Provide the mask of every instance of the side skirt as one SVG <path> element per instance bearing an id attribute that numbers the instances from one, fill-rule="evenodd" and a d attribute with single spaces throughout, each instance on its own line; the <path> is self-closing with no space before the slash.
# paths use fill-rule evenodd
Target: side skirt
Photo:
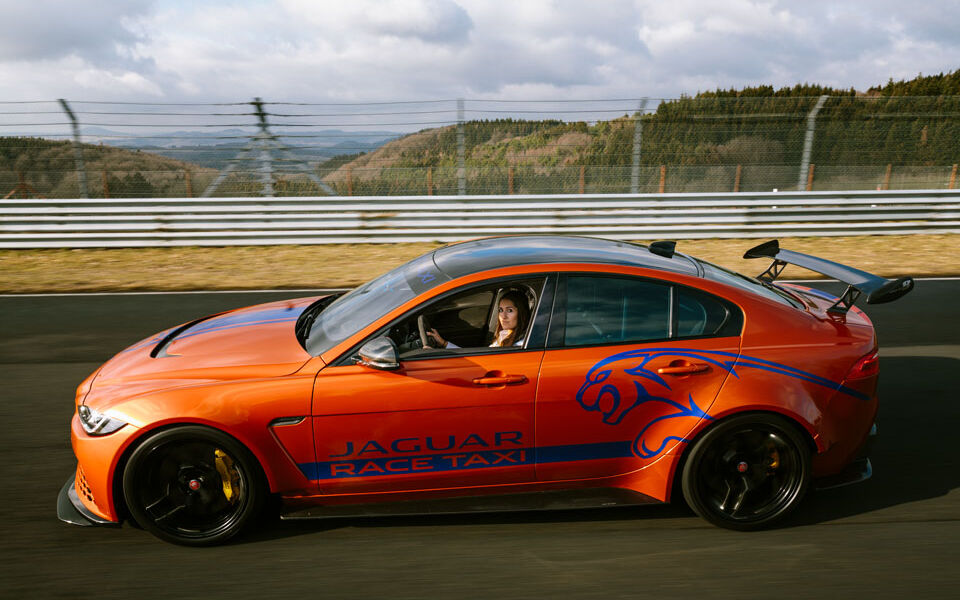
<path id="1" fill-rule="evenodd" d="M 410 515 L 451 514 L 529 511 L 534 510 L 561 510 L 654 504 L 660 504 L 660 501 L 640 493 L 620 488 L 594 488 L 579 490 L 547 491 L 512 494 L 460 497 L 437 499 L 411 500 L 350 505 L 318 506 L 280 511 L 283 520 Z"/>

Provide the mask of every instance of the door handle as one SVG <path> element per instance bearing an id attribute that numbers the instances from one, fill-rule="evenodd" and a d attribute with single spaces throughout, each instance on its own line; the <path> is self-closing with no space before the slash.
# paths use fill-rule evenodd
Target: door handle
<path id="1" fill-rule="evenodd" d="M 499 385 L 522 384 L 528 381 L 526 375 L 519 375 L 486 376 L 473 379 L 472 382 L 477 385 L 488 385 L 490 386 Z"/>
<path id="2" fill-rule="evenodd" d="M 701 363 L 693 363 L 691 364 L 673 366 L 661 367 L 657 369 L 657 374 L 682 375 L 687 375 L 705 372 L 709 370 L 709 365 Z"/>

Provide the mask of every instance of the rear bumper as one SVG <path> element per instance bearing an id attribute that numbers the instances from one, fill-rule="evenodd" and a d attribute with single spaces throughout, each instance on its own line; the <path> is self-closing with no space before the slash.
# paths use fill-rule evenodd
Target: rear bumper
<path id="1" fill-rule="evenodd" d="M 83 505 L 76 491 L 76 474 L 70 476 L 60 491 L 57 502 L 57 515 L 60 520 L 69 523 L 82 526 L 120 526 L 119 522 L 110 521 L 94 514 Z"/>
<path id="2" fill-rule="evenodd" d="M 859 457 L 854 460 L 843 470 L 839 473 L 815 480 L 814 485 L 817 490 L 830 489 L 863 482 L 872 477 L 872 465 L 868 456 L 870 449 L 876 438 L 878 430 L 876 422 L 871 427 L 868 437 Z"/>

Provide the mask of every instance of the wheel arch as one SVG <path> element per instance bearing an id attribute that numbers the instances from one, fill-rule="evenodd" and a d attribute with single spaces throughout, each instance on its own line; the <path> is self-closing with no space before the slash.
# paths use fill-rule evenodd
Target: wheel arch
<path id="1" fill-rule="evenodd" d="M 670 483 L 667 490 L 669 495 L 666 501 L 673 502 L 675 498 L 684 498 L 681 489 L 684 466 L 692 450 L 700 439 L 710 430 L 735 417 L 740 417 L 746 415 L 771 415 L 781 419 L 796 431 L 806 443 L 808 449 L 814 456 L 821 451 L 812 432 L 797 415 L 789 412 L 765 408 L 730 411 L 709 419 L 704 419 L 691 433 L 679 457 L 674 463 Z"/>
<path id="2" fill-rule="evenodd" d="M 143 429 L 125 447 L 115 465 L 111 480 L 111 491 L 113 498 L 114 510 L 120 520 L 130 519 L 130 515 L 123 489 L 123 478 L 126 467 L 133 452 L 145 442 L 155 435 L 162 432 L 183 427 L 203 427 L 227 436 L 248 451 L 254 460 L 262 483 L 266 485 L 266 493 L 274 491 L 274 484 L 264 466 L 262 457 L 253 446 L 222 428 L 205 422 L 193 421 L 179 421 L 159 424 L 153 427 Z"/>

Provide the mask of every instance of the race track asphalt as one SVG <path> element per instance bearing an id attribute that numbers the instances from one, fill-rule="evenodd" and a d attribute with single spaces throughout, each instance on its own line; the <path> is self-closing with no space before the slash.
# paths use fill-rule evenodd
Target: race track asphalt
<path id="1" fill-rule="evenodd" d="M 861 485 L 815 493 L 780 528 L 756 533 L 739 533 L 710 527 L 681 505 L 553 512 L 272 523 L 226 547 L 191 549 L 166 544 L 135 528 L 81 528 L 56 520 L 56 494 L 75 466 L 68 436 L 75 386 L 108 357 L 126 345 L 173 324 L 227 308 L 304 294 L 279 293 L 0 297 L 0 451 L 2 458 L 0 560 L 0 597 L 5 598 L 538 598 L 907 598 L 960 598 L 960 461 L 958 455 L 960 412 L 955 379 L 960 373 L 960 281 L 923 281 L 910 296 L 892 304 L 867 308 L 881 339 L 880 435 L 873 452 L 874 477 Z"/>

